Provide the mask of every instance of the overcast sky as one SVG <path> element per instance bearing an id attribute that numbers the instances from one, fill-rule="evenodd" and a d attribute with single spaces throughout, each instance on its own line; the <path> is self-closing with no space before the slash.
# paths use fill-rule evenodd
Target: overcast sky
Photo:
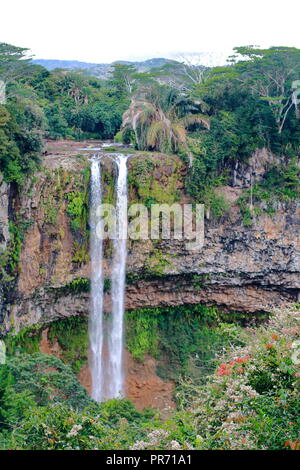
<path id="1" fill-rule="evenodd" d="M 263 46 L 282 45 L 300 47 L 300 34 L 299 29 L 300 11 L 299 0 L 163 0 L 59 0 L 8 0 L 0 7 L 0 41 L 30 48 L 36 58 L 57 59 L 68 59 L 92 62 L 109 62 L 120 59 L 142 59 L 156 57 L 171 57 L 180 52 L 214 51 L 227 53 L 234 46 L 254 44 Z"/>

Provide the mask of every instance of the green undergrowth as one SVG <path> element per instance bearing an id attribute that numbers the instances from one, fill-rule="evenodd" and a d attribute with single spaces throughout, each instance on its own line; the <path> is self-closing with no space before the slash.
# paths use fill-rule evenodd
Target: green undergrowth
<path id="1" fill-rule="evenodd" d="M 227 314 L 219 312 L 215 307 L 208 307 L 204 305 L 198 304 L 196 305 L 187 305 L 159 308 L 146 308 L 127 312 L 126 321 L 126 340 L 128 348 L 136 361 L 143 361 L 147 353 L 159 360 L 158 373 L 164 379 L 170 378 L 177 380 L 180 375 L 204 377 L 214 369 L 214 356 L 229 344 L 240 344 L 239 331 L 248 320 L 245 315 L 237 313 Z M 266 318 L 262 313 L 261 317 Z"/>
<path id="2" fill-rule="evenodd" d="M 239 333 L 250 321 L 254 324 L 261 323 L 267 316 L 263 312 L 250 319 L 248 315 L 239 312 L 225 313 L 219 311 L 214 307 L 210 307 L 200 304 L 195 305 L 183 305 L 159 308 L 145 308 L 126 312 L 126 345 L 135 360 L 141 363 L 148 354 L 158 360 L 158 373 L 162 378 L 177 380 L 181 376 L 191 376 L 196 375 L 200 378 L 207 375 L 214 367 L 214 356 L 229 344 L 240 344 Z M 71 317 L 48 323 L 48 339 L 51 345 L 58 343 L 60 356 L 64 363 L 70 364 L 74 372 L 78 373 L 88 358 L 88 322 L 86 317 Z M 35 325 L 24 329 L 15 335 L 9 334 L 6 338 L 8 354 L 23 353 L 33 354 L 40 351 L 40 343 L 44 327 L 40 325 Z M 64 293 L 75 293 L 86 292 L 89 287 L 89 281 L 83 277 L 74 280 L 63 289 L 69 288 Z M 192 281 L 198 282 L 198 278 Z"/>
<path id="3" fill-rule="evenodd" d="M 151 410 L 137 411 L 129 400 L 110 400 L 104 403 L 96 403 L 79 383 L 70 367 L 57 358 L 41 354 L 18 354 L 8 358 L 6 365 L 0 365 L 0 450 L 110 450 L 114 449 L 147 450 L 280 450 L 299 449 L 299 365 L 297 360 L 299 348 L 299 305 L 286 310 L 274 311 L 272 317 L 258 327 L 237 328 L 230 332 L 230 340 L 219 353 L 209 376 L 200 382 L 196 377 L 181 377 L 176 392 L 178 409 L 162 420 L 158 412 Z M 183 306 L 181 331 L 196 317 L 202 318 L 202 328 L 215 326 L 219 313 L 214 309 L 202 306 Z M 176 310 L 168 307 L 168 315 L 175 324 Z M 232 326 L 229 317 L 223 331 Z M 158 320 L 160 313 L 167 313 L 167 308 L 155 313 Z M 134 312 L 137 317 L 143 316 L 142 310 Z M 169 331 L 169 336 L 174 335 L 175 328 Z"/>
<path id="4" fill-rule="evenodd" d="M 63 295 L 74 295 L 82 293 L 90 293 L 90 278 L 76 278 L 61 287 L 51 287 L 48 289 L 54 293 L 56 297 Z M 104 292 L 110 291 L 111 280 L 107 278 L 108 279 L 104 279 Z"/>
<path id="5" fill-rule="evenodd" d="M 102 189 L 103 187 L 102 202 L 104 204 L 114 204 L 115 200 L 115 175 L 113 170 L 114 169 L 110 170 L 104 166 L 102 170 Z"/>
<path id="6" fill-rule="evenodd" d="M 90 280 L 87 278 L 75 278 L 73 280 L 61 287 L 55 288 L 50 288 L 48 289 L 52 291 L 58 296 L 72 294 L 84 293 L 88 293 L 90 290 Z"/>
<path id="7" fill-rule="evenodd" d="M 164 277 L 166 269 L 171 268 L 172 266 L 172 259 L 171 255 L 167 253 L 163 253 L 163 251 L 159 248 L 154 247 L 145 261 L 144 266 L 144 277 L 149 277 L 153 276 L 158 277 Z"/>
<path id="8" fill-rule="evenodd" d="M 127 311 L 125 323 L 126 332 L 125 336 L 127 348 L 137 362 L 142 362 L 148 354 L 158 360 L 157 373 L 164 379 L 179 380 L 180 376 L 188 377 L 192 376 L 200 380 L 212 371 L 215 366 L 214 360 L 216 355 L 221 352 L 226 345 L 241 345 L 240 334 L 243 327 L 250 323 L 255 324 L 260 323 L 267 317 L 263 312 L 254 318 L 238 312 L 226 313 L 220 312 L 214 307 L 209 307 L 201 304 L 164 307 L 160 308 L 146 308 Z M 69 364 L 77 374 L 88 359 L 88 321 L 86 317 L 70 317 L 48 323 L 48 340 L 52 346 L 58 344 L 60 357 L 64 363 Z M 40 343 L 44 327 L 36 325 L 25 329 L 15 335 L 7 335 L 6 340 L 8 354 L 33 353 L 40 352 Z M 75 292 L 79 292 L 82 280 L 76 280 L 74 287 Z M 86 288 L 85 281 L 82 285 Z"/>
<path id="9" fill-rule="evenodd" d="M 16 334 L 8 334 L 5 338 L 6 347 L 8 356 L 12 356 L 20 354 L 31 354 L 40 353 L 40 345 L 42 337 L 42 333 L 45 328 L 48 328 L 47 336 L 51 346 L 57 342 L 60 348 L 59 353 L 63 362 L 70 365 L 72 369 L 75 373 L 79 372 L 83 364 L 87 362 L 88 346 L 88 334 L 87 319 L 82 317 L 70 317 L 52 322 L 47 325 L 43 325 L 38 324 L 25 328 Z"/>
<path id="10" fill-rule="evenodd" d="M 88 262 L 89 258 L 89 194 L 90 168 L 88 167 L 81 171 L 81 177 L 72 182 L 72 190 L 66 193 L 67 213 L 70 219 L 70 225 L 74 239 L 73 246 L 73 256 L 72 261 L 76 264 L 80 265 Z"/>
<path id="11" fill-rule="evenodd" d="M 156 159 L 146 154 L 143 158 L 131 159 L 128 175 L 128 185 L 130 198 L 132 202 L 142 202 L 148 207 L 156 203 L 161 203 L 172 204 L 180 200 L 180 192 L 178 188 L 178 183 L 181 179 L 182 163 L 177 159 L 170 156 L 166 156 L 162 159 Z"/>
<path id="12" fill-rule="evenodd" d="M 289 204 L 300 199 L 300 170 L 297 158 L 293 158 L 285 164 L 271 166 L 266 172 L 263 179 L 251 189 L 244 191 L 238 202 L 243 220 L 244 226 L 251 226 L 254 222 L 256 217 L 264 213 L 272 216 L 276 214 L 279 203 Z"/>
<path id="13" fill-rule="evenodd" d="M 10 356 L 16 354 L 31 354 L 36 353 L 40 351 L 40 343 L 42 332 L 42 328 L 40 324 L 37 324 L 32 326 L 24 328 L 17 334 L 10 334 L 5 337 L 5 341 L 7 350 L 7 354 Z"/>
<path id="14" fill-rule="evenodd" d="M 88 221 L 89 203 L 89 190 L 90 170 L 91 169 L 87 168 L 82 171 L 81 179 L 78 182 L 76 179 L 76 184 L 73 192 L 69 192 L 66 196 L 68 201 L 67 212 L 71 219 L 71 227 L 74 231 L 79 230 L 85 230 L 87 226 Z"/>
<path id="15" fill-rule="evenodd" d="M 6 284 L 5 288 L 9 288 L 9 283 L 15 279 L 19 272 L 19 264 L 23 242 L 27 229 L 32 225 L 32 221 L 27 221 L 23 220 L 19 214 L 15 214 L 14 219 L 9 221 L 8 226 L 10 237 L 7 248 L 5 249 L 0 249 L 0 279 Z"/>
<path id="16" fill-rule="evenodd" d="M 0 376 L 2 380 L 1 387 L 7 386 L 13 389 L 16 394 L 27 392 L 38 405 L 46 405 L 49 401 L 60 402 L 70 405 L 77 409 L 81 409 L 92 402 L 83 388 L 76 379 L 69 365 L 64 364 L 61 360 L 53 356 L 37 353 L 31 354 L 20 354 L 9 357 L 5 366 L 0 369 Z"/>
<path id="17" fill-rule="evenodd" d="M 74 372 L 79 372 L 84 363 L 86 363 L 88 359 L 88 336 L 87 319 L 80 317 L 71 317 L 69 318 L 53 322 L 49 325 L 48 338 L 52 345 L 57 341 L 61 349 L 60 354 L 63 362 L 70 364 Z"/>
<path id="18" fill-rule="evenodd" d="M 99 404 L 89 397 L 85 389 L 80 385 L 70 367 L 62 363 L 59 359 L 41 354 L 22 355 L 9 359 L 6 365 L 0 365 L 0 450 L 75 450 L 117 449 L 128 448 L 138 439 L 145 437 L 148 429 L 160 425 L 159 417 L 151 410 L 137 411 L 131 402 L 126 399 L 119 400 L 115 399 Z"/>

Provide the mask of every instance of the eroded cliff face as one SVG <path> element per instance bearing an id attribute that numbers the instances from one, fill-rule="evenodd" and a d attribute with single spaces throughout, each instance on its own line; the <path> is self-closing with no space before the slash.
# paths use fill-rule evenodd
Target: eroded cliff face
<path id="1" fill-rule="evenodd" d="M 2 179 L 2 175 L 0 175 L 0 249 L 5 250 L 7 246 L 7 242 L 9 241 L 10 237 L 8 226 L 9 216 L 9 185 Z"/>
<path id="2" fill-rule="evenodd" d="M 248 164 L 233 171 L 231 185 L 218 188 L 218 193 L 230 203 L 230 209 L 221 218 L 214 220 L 206 213 L 204 247 L 199 251 L 187 251 L 185 241 L 171 240 L 128 241 L 126 309 L 139 309 L 143 307 L 162 307 L 201 303 L 216 306 L 224 312 L 242 312 L 251 315 L 270 311 L 276 306 L 299 300 L 300 284 L 300 205 L 296 203 L 288 205 L 278 204 L 276 214 L 271 217 L 262 210 L 251 226 L 244 226 L 238 201 L 244 189 L 249 188 L 254 178 L 258 180 L 263 177 L 266 166 L 276 158 L 263 149 L 255 153 Z M 4 183 L 0 183 L 0 242 L 3 254 L 8 247 L 18 260 L 15 264 L 14 276 L 6 276 L 6 300 L 2 305 L 2 330 L 17 332 L 27 326 L 38 324 L 41 334 L 40 351 L 63 358 L 62 351 L 57 341 L 48 339 L 48 323 L 68 317 L 87 317 L 89 310 L 89 279 L 90 273 L 88 219 L 89 193 L 89 155 L 82 156 L 76 146 L 55 149 L 44 157 L 42 170 L 18 192 Z M 143 202 L 148 206 L 154 201 L 161 203 L 191 203 L 184 191 L 186 167 L 177 157 L 143 152 L 128 160 L 129 202 Z M 175 407 L 173 396 L 174 383 L 157 375 L 157 361 L 148 355 L 138 364 L 126 350 L 125 372 L 126 378 L 126 394 L 138 408 L 151 407 L 159 409 L 166 414 Z M 104 202 L 113 202 L 115 173 L 111 160 L 104 158 L 103 180 Z M 89 392 L 92 383 L 86 359 L 78 374 L 79 379 Z M 106 280 L 110 278 L 111 245 L 106 240 L 104 266 Z M 107 284 L 104 302 L 105 311 L 110 312 L 109 284 Z M 16 230 L 8 231 L 9 220 Z M 18 252 L 18 241 L 22 240 L 21 248 Z M 6 255 L 1 255 L 5 264 Z"/>
<path id="3" fill-rule="evenodd" d="M 220 307 L 223 311 L 266 312 L 289 301 L 297 301 L 300 290 L 300 206 L 296 202 L 287 206 L 279 205 L 276 214 L 271 217 L 265 213 L 256 218 L 250 227 L 244 227 L 237 201 L 243 190 L 251 184 L 249 167 L 257 180 L 263 176 L 265 165 L 275 158 L 264 150 L 255 153 L 248 166 L 237 168 L 232 176 L 232 186 L 221 187 L 217 191 L 231 203 L 231 209 L 218 220 L 205 219 L 205 246 L 199 251 L 187 251 L 184 242 L 175 240 L 153 241 L 130 241 L 127 266 L 128 280 L 126 292 L 126 309 L 134 309 L 142 307 L 203 303 Z M 85 280 L 89 278 L 88 234 L 86 227 L 88 214 L 89 166 L 88 156 L 80 157 L 76 151 L 62 150 L 50 153 L 44 157 L 43 170 L 31 180 L 13 202 L 12 209 L 22 223 L 26 225 L 15 287 L 11 292 L 4 322 L 7 330 L 13 326 L 16 331 L 22 328 L 37 323 L 46 323 L 60 318 L 77 315 L 89 315 L 89 290 L 78 288 L 78 279 Z M 129 159 L 129 190 L 130 202 L 154 198 L 158 202 L 190 202 L 184 192 L 185 166 L 178 158 L 159 154 L 151 155 L 144 153 Z M 104 200 L 113 201 L 113 169 L 107 158 L 104 180 Z M 107 279 L 110 271 L 110 245 L 106 244 L 104 267 Z M 105 297 L 105 310 L 110 311 L 110 297 L 108 291 Z M 6 214 L 2 201 L 2 214 Z"/>

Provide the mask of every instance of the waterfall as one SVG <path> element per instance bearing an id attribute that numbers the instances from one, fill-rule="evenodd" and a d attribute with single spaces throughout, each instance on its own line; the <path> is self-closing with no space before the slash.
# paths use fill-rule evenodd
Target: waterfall
<path id="1" fill-rule="evenodd" d="M 123 340 L 124 318 L 125 281 L 126 273 L 127 237 L 127 157 L 122 154 L 117 154 L 116 161 L 118 168 L 118 174 L 116 188 L 116 235 L 113 241 L 114 254 L 113 256 L 111 281 L 112 309 L 112 315 L 108 346 L 108 398 L 113 398 L 123 396 Z"/>
<path id="2" fill-rule="evenodd" d="M 90 218 L 90 242 L 91 264 L 91 310 L 89 320 L 90 359 L 90 366 L 92 382 L 92 397 L 97 401 L 102 401 L 103 397 L 103 375 L 102 371 L 103 365 L 102 355 L 103 345 L 103 290 L 104 284 L 103 275 L 102 260 L 103 254 L 102 241 L 101 237 L 97 236 L 97 227 L 100 221 L 97 211 L 102 199 L 101 188 L 101 180 L 100 161 L 93 157 L 91 167 L 91 195 Z"/>
<path id="3" fill-rule="evenodd" d="M 89 323 L 90 355 L 90 366 L 92 381 L 92 397 L 99 402 L 109 398 L 115 398 L 123 396 L 123 342 L 125 286 L 127 246 L 127 156 L 117 153 L 114 157 L 118 170 L 116 186 L 116 230 L 113 242 L 113 255 L 111 275 L 111 314 L 109 319 L 107 352 L 104 342 L 103 301 L 104 278 L 103 271 L 103 252 L 102 237 L 97 236 L 97 227 L 102 229 L 100 215 L 96 212 L 102 201 L 100 163 L 95 156 L 92 160 L 91 175 L 90 240 L 91 262 L 91 309 Z"/>

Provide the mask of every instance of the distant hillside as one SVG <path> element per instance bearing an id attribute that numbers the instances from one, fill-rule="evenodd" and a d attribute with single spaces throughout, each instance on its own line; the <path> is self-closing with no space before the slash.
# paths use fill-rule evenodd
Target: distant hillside
<path id="1" fill-rule="evenodd" d="M 49 70 L 53 70 L 57 68 L 68 69 L 87 69 L 87 70 L 98 65 L 107 65 L 105 64 L 101 64 L 82 62 L 75 60 L 61 60 L 35 59 L 37 60 L 33 60 L 33 63 L 40 65 L 44 67 Z"/>
<path id="2" fill-rule="evenodd" d="M 53 70 L 57 68 L 63 69 L 74 70 L 84 70 L 90 75 L 94 75 L 100 78 L 107 78 L 108 75 L 112 68 L 112 65 L 116 63 L 129 64 L 135 65 L 139 72 L 146 72 L 154 68 L 157 68 L 169 63 L 177 62 L 169 59 L 161 58 L 155 58 L 139 62 L 121 61 L 116 61 L 110 64 L 100 64 L 76 61 L 77 60 L 55 60 L 39 59 L 33 60 L 33 63 L 38 64 L 44 67 L 48 70 Z"/>

